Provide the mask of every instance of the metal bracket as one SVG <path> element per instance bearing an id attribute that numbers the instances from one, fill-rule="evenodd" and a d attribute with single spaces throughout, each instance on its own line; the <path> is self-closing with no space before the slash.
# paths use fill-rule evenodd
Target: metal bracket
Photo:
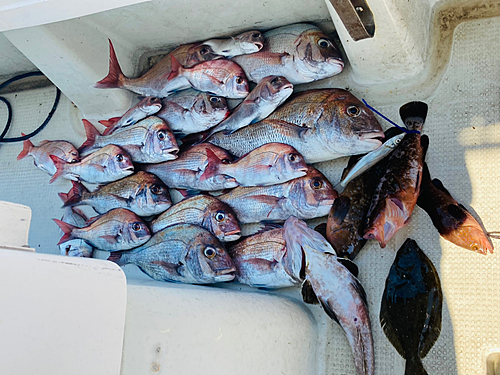
<path id="1" fill-rule="evenodd" d="M 355 41 L 374 37 L 375 25 L 372 13 L 365 0 L 329 0 L 346 28 L 352 39 Z"/>

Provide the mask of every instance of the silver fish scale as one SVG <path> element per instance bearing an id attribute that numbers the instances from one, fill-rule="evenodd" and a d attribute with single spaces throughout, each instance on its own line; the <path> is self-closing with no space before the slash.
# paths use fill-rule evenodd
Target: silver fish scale
<path id="1" fill-rule="evenodd" d="M 110 144 L 114 144 L 119 146 L 136 145 L 142 146 L 145 140 L 148 133 L 148 127 L 152 122 L 147 119 L 131 126 L 115 131 L 112 135 L 102 136 L 97 135 L 96 140 L 92 148 L 92 149 L 103 147 Z M 149 124 L 145 124 L 143 121 L 149 122 Z"/>
<path id="2" fill-rule="evenodd" d="M 183 205 L 181 202 L 176 205 L 162 214 L 157 218 L 151 222 L 151 229 L 155 232 L 172 225 L 177 224 L 186 223 L 193 224 L 201 226 L 204 218 L 205 209 L 191 205 Z"/>

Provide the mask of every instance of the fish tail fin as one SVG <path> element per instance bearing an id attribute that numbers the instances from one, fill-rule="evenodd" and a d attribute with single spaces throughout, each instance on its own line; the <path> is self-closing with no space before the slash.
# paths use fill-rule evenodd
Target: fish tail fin
<path id="1" fill-rule="evenodd" d="M 109 67 L 109 72 L 107 76 L 101 80 L 97 82 L 94 86 L 96 88 L 120 88 L 123 84 L 123 80 L 125 77 L 118 62 L 114 48 L 112 43 L 110 39 L 108 39 L 109 43 L 110 52 Z"/>
<path id="2" fill-rule="evenodd" d="M 63 203 L 63 207 L 73 206 L 76 205 L 81 202 L 83 194 L 88 192 L 88 191 L 85 186 L 81 183 L 76 181 L 72 181 L 73 186 L 72 188 L 67 194 L 63 193 L 59 193 L 59 197 L 62 199 Z"/>
<path id="3" fill-rule="evenodd" d="M 207 163 L 208 163 L 203 173 L 200 177 L 200 181 L 203 181 L 217 174 L 219 169 L 219 167 L 222 163 L 221 161 L 213 151 L 207 148 L 206 150 L 207 156 Z"/>
<path id="4" fill-rule="evenodd" d="M 111 252 L 107 260 L 111 261 L 115 263 L 120 266 L 127 264 L 127 263 L 123 256 L 124 252 L 122 251 L 113 251 L 115 252 Z"/>
<path id="5" fill-rule="evenodd" d="M 96 137 L 101 135 L 97 129 L 87 120 L 86 119 L 82 119 L 82 121 L 84 125 L 87 138 L 87 139 L 80 147 L 78 151 L 81 153 L 84 152 L 89 149 L 94 145 L 96 138 Z"/>
<path id="6" fill-rule="evenodd" d="M 121 118 L 122 117 L 114 117 L 107 120 L 102 120 L 98 121 L 98 122 L 106 127 L 106 128 L 102 135 L 108 135 L 112 133 L 114 129 L 113 129 L 115 125 Z"/>
<path id="7" fill-rule="evenodd" d="M 414 101 L 408 103 L 404 105 L 400 108 L 400 115 L 403 122 L 409 130 L 420 130 L 424 122 L 425 122 L 428 110 L 428 106 L 426 103 L 418 101 Z"/>
<path id="8" fill-rule="evenodd" d="M 171 58 L 171 71 L 167 79 L 167 81 L 170 81 L 181 74 L 183 70 L 183 68 L 181 64 L 178 61 L 172 53 Z"/>
<path id="9" fill-rule="evenodd" d="M 190 189 L 176 189 L 183 197 L 183 199 L 199 195 L 202 193 L 198 190 Z"/>
<path id="10" fill-rule="evenodd" d="M 28 139 L 23 141 L 23 149 L 17 157 L 17 160 L 20 160 L 26 157 L 34 146 L 32 142 Z M 23 136 L 25 136 L 24 132 L 20 134 Z"/>
<path id="11" fill-rule="evenodd" d="M 57 219 L 53 219 L 53 220 L 59 227 L 63 232 L 64 234 L 57 245 L 61 245 L 60 244 L 75 238 L 72 234 L 73 229 L 77 228 L 76 227 L 63 221 Z"/>
<path id="12" fill-rule="evenodd" d="M 67 162 L 58 157 L 54 155 L 50 155 L 50 157 L 53 162 L 55 167 L 56 167 L 56 171 L 48 183 L 52 183 L 64 173 L 64 169 L 66 164 L 68 164 Z"/>
<path id="13" fill-rule="evenodd" d="M 420 358 L 417 354 L 416 356 L 409 357 L 406 361 L 405 370 L 405 375 L 428 375 L 427 371 L 426 371 Z"/>

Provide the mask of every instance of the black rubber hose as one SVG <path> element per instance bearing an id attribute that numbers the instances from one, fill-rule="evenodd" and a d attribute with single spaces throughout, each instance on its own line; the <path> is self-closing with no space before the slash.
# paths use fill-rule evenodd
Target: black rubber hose
<path id="1" fill-rule="evenodd" d="M 28 139 L 34 136 L 44 129 L 45 127 L 51 119 L 54 113 L 57 108 L 60 98 L 61 94 L 60 90 L 56 86 L 56 95 L 53 106 L 48 115 L 42 124 L 36 129 L 32 132 L 28 134 L 21 137 L 5 138 L 5 136 L 10 128 L 12 120 L 12 108 L 8 100 L 4 97 L 0 97 L 0 101 L 6 104 L 8 112 L 8 117 L 7 122 L 4 129 L 0 135 L 0 143 L 20 142 Z M 39 76 L 44 74 L 40 72 L 29 72 L 14 77 L 0 84 L 0 90 L 13 82 L 29 77 L 34 76 Z"/>

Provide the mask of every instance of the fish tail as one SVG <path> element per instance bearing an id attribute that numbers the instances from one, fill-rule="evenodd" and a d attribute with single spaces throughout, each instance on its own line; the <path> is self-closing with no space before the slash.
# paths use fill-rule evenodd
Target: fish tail
<path id="1" fill-rule="evenodd" d="M 203 181 L 217 174 L 218 172 L 219 166 L 220 166 L 222 162 L 221 161 L 213 151 L 207 148 L 206 150 L 207 156 L 207 161 L 208 163 L 203 173 L 200 177 L 200 181 Z"/>
<path id="2" fill-rule="evenodd" d="M 109 68 L 109 72 L 107 76 L 101 80 L 97 82 L 94 86 L 96 88 L 120 88 L 123 84 L 123 80 L 125 77 L 119 65 L 113 45 L 110 39 L 108 39 L 109 43 L 110 51 Z"/>
<path id="3" fill-rule="evenodd" d="M 97 136 L 101 135 L 97 129 L 87 120 L 86 119 L 82 119 L 82 121 L 84 125 L 87 138 L 87 140 L 82 144 L 78 150 L 81 153 L 91 148 L 94 144 Z"/>
<path id="4" fill-rule="evenodd" d="M 76 181 L 72 181 L 73 186 L 72 188 L 67 194 L 63 193 L 59 193 L 59 196 L 63 202 L 63 207 L 73 206 L 78 204 L 81 202 L 83 194 L 88 192 L 88 191 L 85 186 L 81 183 Z"/>
<path id="5" fill-rule="evenodd" d="M 20 160 L 24 158 L 29 154 L 31 150 L 34 146 L 32 142 L 28 139 L 23 141 L 23 149 L 17 157 L 17 160 Z M 24 132 L 20 134 L 23 136 L 25 136 Z"/>
<path id="6" fill-rule="evenodd" d="M 167 79 L 167 81 L 170 81 L 181 74 L 183 69 L 182 65 L 180 64 L 173 54 L 171 56 L 171 71 Z"/>
<path id="7" fill-rule="evenodd" d="M 115 263 L 120 266 L 127 264 L 127 263 L 123 256 L 124 252 L 122 251 L 113 251 L 115 252 L 111 252 L 107 260 L 111 261 Z"/>
<path id="8" fill-rule="evenodd" d="M 418 356 L 413 356 L 409 357 L 406 361 L 405 370 L 405 375 L 428 375 L 427 371 L 425 369 L 419 356 L 417 355 Z"/>
<path id="9" fill-rule="evenodd" d="M 420 130 L 424 122 L 425 122 L 428 110 L 428 106 L 426 103 L 418 101 L 414 101 L 408 103 L 404 105 L 400 108 L 400 115 L 403 122 L 409 130 Z"/>
<path id="10" fill-rule="evenodd" d="M 113 129 L 115 125 L 121 118 L 122 117 L 114 117 L 107 120 L 102 120 L 98 121 L 98 122 L 106 127 L 106 128 L 102 135 L 108 135 L 110 134 L 115 130 Z"/>
<path id="11" fill-rule="evenodd" d="M 63 232 L 64 234 L 57 245 L 61 245 L 60 244 L 73 239 L 75 238 L 72 234 L 72 232 L 76 227 L 63 221 L 57 219 L 53 219 L 53 220 L 60 228 Z"/>
<path id="12" fill-rule="evenodd" d="M 58 157 L 54 155 L 49 155 L 56 168 L 56 171 L 48 183 L 52 183 L 64 173 L 65 165 L 68 164 L 67 162 Z"/>

